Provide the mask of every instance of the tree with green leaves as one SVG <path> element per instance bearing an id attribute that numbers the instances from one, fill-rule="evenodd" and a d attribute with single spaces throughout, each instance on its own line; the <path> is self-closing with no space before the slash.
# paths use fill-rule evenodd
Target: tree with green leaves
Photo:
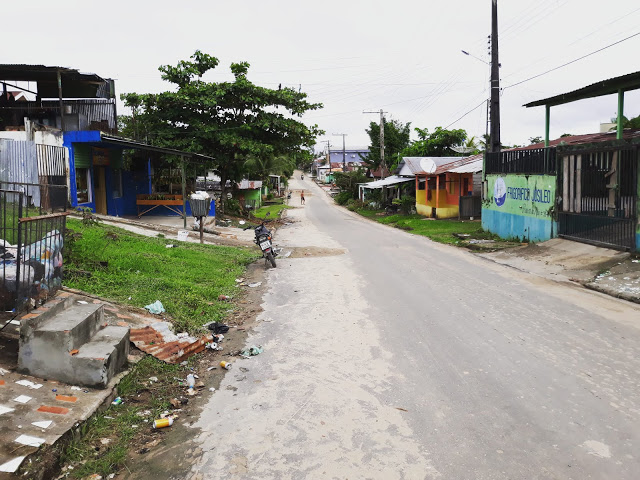
<path id="1" fill-rule="evenodd" d="M 622 124 L 623 128 L 629 128 L 633 129 L 640 128 L 640 115 L 636 117 L 630 119 L 623 115 L 622 118 Z M 617 124 L 610 129 L 610 131 L 617 131 Z M 617 123 L 617 117 L 612 118 L 612 123 Z"/>
<path id="2" fill-rule="evenodd" d="M 429 157 L 455 156 L 456 152 L 451 148 L 464 144 L 467 138 L 467 133 L 464 129 L 447 130 L 441 127 L 436 127 L 434 131 L 430 133 L 427 129 L 414 128 L 418 136 L 418 140 L 415 141 L 402 152 L 402 156 Z"/>
<path id="3" fill-rule="evenodd" d="M 410 144 L 410 123 L 405 124 L 395 119 L 388 120 L 384 119 L 384 134 L 385 158 L 387 166 L 391 171 L 399 162 L 399 154 Z M 380 127 L 379 123 L 371 122 L 366 132 L 369 136 L 371 142 L 369 148 L 369 152 L 368 157 L 363 161 L 367 166 L 373 170 L 379 169 L 381 165 L 380 148 Z"/>
<path id="4" fill-rule="evenodd" d="M 121 96 L 127 106 L 131 107 L 132 115 L 125 124 L 139 139 L 141 134 L 152 144 L 210 156 L 215 159 L 211 165 L 221 178 L 222 194 L 222 213 L 224 209 L 226 181 L 239 182 L 247 173 L 249 157 L 263 162 L 282 156 L 292 156 L 314 145 L 316 136 L 323 133 L 316 125 L 308 126 L 298 120 L 305 112 L 322 108 L 321 104 L 307 102 L 307 94 L 289 87 L 270 89 L 256 85 L 248 79 L 249 64 L 245 62 L 233 63 L 229 66 L 235 80 L 224 82 L 211 82 L 203 80 L 202 76 L 219 66 L 219 59 L 197 50 L 189 61 L 180 61 L 176 66 L 166 65 L 159 67 L 162 79 L 172 84 L 174 89 L 156 94 L 127 93 Z"/>

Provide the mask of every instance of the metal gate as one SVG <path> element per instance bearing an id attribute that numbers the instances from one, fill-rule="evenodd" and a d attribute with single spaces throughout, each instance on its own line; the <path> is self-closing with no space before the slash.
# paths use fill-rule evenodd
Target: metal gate
<path id="1" fill-rule="evenodd" d="M 635 249 L 635 238 L 636 234 L 639 150 L 637 146 L 627 146 L 614 149 L 596 151 L 590 149 L 562 156 L 561 175 L 559 180 L 560 210 L 558 214 L 560 236 L 584 242 L 607 247 L 628 250 Z"/>

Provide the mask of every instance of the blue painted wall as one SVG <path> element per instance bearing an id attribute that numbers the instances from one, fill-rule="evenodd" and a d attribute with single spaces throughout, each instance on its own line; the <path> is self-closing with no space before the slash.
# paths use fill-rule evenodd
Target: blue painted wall
<path id="1" fill-rule="evenodd" d="M 549 240 L 557 235 L 558 226 L 556 221 L 545 219 L 541 219 L 482 208 L 482 228 L 505 239 L 517 239 L 521 241 L 540 242 Z"/>
<path id="2" fill-rule="evenodd" d="M 107 214 L 114 216 L 137 216 L 138 212 L 136 201 L 137 194 L 150 194 L 152 190 L 150 160 L 135 170 L 127 171 L 122 169 L 122 197 L 114 197 L 114 185 L 115 169 L 111 166 L 105 167 L 105 186 L 107 194 Z M 99 131 L 70 131 L 64 133 L 63 145 L 69 150 L 70 172 L 70 190 L 71 206 L 76 207 L 88 207 L 95 211 L 94 191 L 94 168 L 92 163 L 89 168 L 91 180 L 92 202 L 78 204 L 77 199 L 76 176 L 76 167 L 74 146 L 83 144 L 118 151 L 111 157 L 115 164 L 121 165 L 123 148 L 103 142 Z M 166 208 L 161 206 L 146 215 L 167 216 L 180 216 Z M 215 217 L 215 202 L 212 200 L 208 216 Z M 192 216 L 188 200 L 186 210 L 187 216 Z"/>

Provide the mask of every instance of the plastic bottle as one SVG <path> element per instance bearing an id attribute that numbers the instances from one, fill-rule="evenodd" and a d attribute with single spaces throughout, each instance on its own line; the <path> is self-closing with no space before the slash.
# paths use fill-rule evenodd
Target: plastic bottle
<path id="1" fill-rule="evenodd" d="M 187 377 L 187 384 L 189 389 L 193 389 L 195 386 L 195 378 L 193 374 L 188 374 Z"/>
<path id="2" fill-rule="evenodd" d="M 157 429 L 162 428 L 168 427 L 173 425 L 173 418 L 169 417 L 170 418 L 163 418 L 155 420 L 154 420 L 153 424 L 153 428 Z"/>

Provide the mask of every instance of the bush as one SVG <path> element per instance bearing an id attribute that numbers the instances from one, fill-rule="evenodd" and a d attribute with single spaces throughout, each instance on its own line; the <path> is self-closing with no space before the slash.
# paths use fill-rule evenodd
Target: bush
<path id="1" fill-rule="evenodd" d="M 403 196 L 399 199 L 398 203 L 400 207 L 400 209 L 402 213 L 407 215 L 411 214 L 413 209 L 414 209 L 416 200 L 414 197 L 408 196 Z M 395 200 L 394 203 L 396 203 Z"/>
<path id="2" fill-rule="evenodd" d="M 225 213 L 227 214 L 239 216 L 242 215 L 242 209 L 241 209 L 239 201 L 236 199 L 227 199 L 225 206 Z"/>
<path id="3" fill-rule="evenodd" d="M 343 191 L 336 195 L 335 200 L 339 205 L 345 205 L 350 200 L 352 200 L 352 196 L 351 192 L 347 191 Z"/>
<path id="4" fill-rule="evenodd" d="M 350 199 L 346 204 L 346 208 L 347 208 L 352 211 L 355 211 L 361 208 L 363 208 L 364 204 L 361 200 Z"/>

